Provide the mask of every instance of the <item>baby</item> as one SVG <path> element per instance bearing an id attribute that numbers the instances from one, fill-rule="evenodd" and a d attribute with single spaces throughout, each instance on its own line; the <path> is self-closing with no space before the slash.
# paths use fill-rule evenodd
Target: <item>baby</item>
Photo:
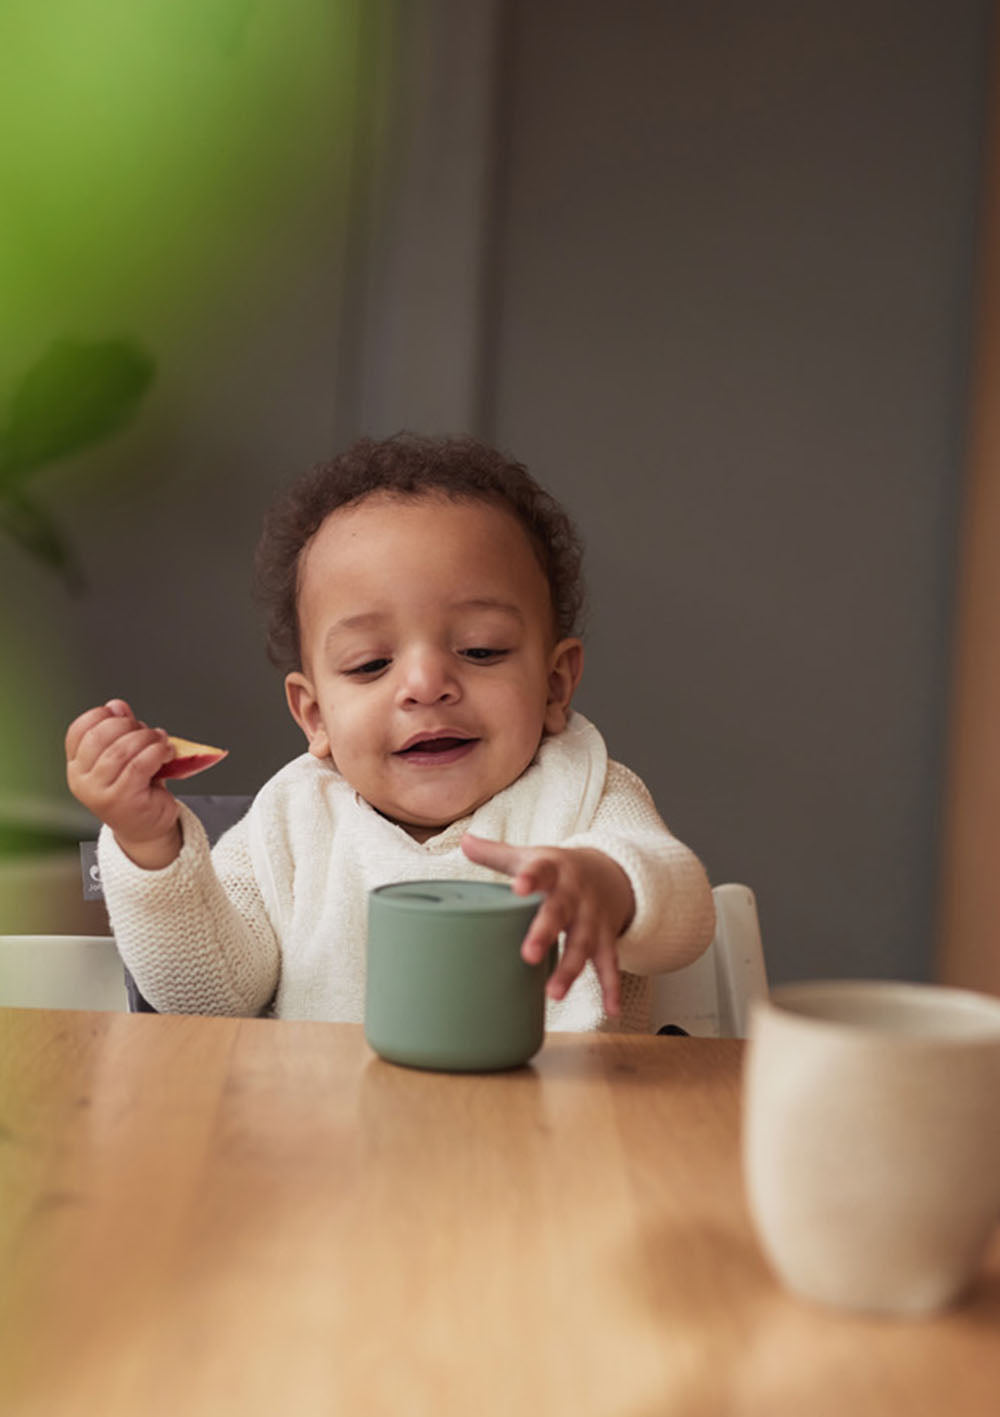
<path id="1" fill-rule="evenodd" d="M 648 974 L 688 965 L 712 939 L 714 915 L 709 883 L 697 858 L 669 833 L 639 778 L 609 758 L 599 732 L 571 706 L 584 664 L 577 624 L 582 602 L 579 542 L 565 513 L 522 467 L 473 439 L 436 440 L 403 435 L 381 441 L 364 440 L 301 478 L 270 511 L 257 554 L 257 585 L 269 612 L 269 653 L 285 676 L 287 703 L 309 746 L 262 787 L 246 815 L 210 851 L 198 818 L 153 776 L 172 754 L 165 730 L 147 727 L 120 698 L 80 715 L 66 732 L 68 782 L 75 796 L 103 822 L 98 859 L 117 946 L 144 996 L 159 1010 L 358 1022 L 363 1015 L 367 893 L 385 882 L 431 878 L 510 879 L 515 893 L 544 892 L 545 899 L 522 946 L 523 959 L 534 964 L 563 936 L 561 956 L 547 986 L 550 1029 L 649 1028 Z"/>

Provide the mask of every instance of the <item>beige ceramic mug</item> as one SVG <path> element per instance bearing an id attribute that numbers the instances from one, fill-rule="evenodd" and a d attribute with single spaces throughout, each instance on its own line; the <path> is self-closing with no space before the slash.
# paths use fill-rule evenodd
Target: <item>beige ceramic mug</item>
<path id="1" fill-rule="evenodd" d="M 1000 999 L 931 985 L 867 981 L 840 981 L 783 986 L 753 1006 L 744 1091 L 743 1163 L 748 1202 L 763 1250 L 788 1288 L 805 1297 L 854 1309 L 897 1314 L 931 1313 L 957 1300 L 974 1277 L 1000 1214 Z"/>

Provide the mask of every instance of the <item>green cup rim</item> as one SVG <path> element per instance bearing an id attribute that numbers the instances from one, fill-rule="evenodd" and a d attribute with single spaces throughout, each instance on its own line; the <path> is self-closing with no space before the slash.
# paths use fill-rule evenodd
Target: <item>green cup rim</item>
<path id="1" fill-rule="evenodd" d="M 368 899 L 378 898 L 380 904 L 396 910 L 432 913 L 444 910 L 449 916 L 492 914 L 540 906 L 545 897 L 541 891 L 525 895 L 516 895 L 508 883 L 457 879 L 425 878 L 419 880 L 390 882 L 370 890 Z M 481 895 L 482 899 L 476 902 L 446 901 L 419 896 L 420 888 L 440 890 L 444 888 L 463 887 Z"/>

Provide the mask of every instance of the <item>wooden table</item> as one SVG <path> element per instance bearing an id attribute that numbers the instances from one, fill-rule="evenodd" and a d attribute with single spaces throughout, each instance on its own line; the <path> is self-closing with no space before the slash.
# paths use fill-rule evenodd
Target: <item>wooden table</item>
<path id="1" fill-rule="evenodd" d="M 934 1321 L 870 1320 L 820 1310 L 787 1297 L 771 1278 L 750 1232 L 738 1170 L 739 1042 L 554 1034 L 531 1068 L 504 1075 L 448 1076 L 400 1069 L 374 1058 L 356 1026 L 3 1009 L 0 1018 L 0 1409 L 6 1417 L 325 1417 L 373 1413 L 404 1417 L 590 1417 L 745 1417 L 865 1417 L 869 1414 L 991 1414 L 1000 1413 L 1000 1246 L 966 1305 Z"/>

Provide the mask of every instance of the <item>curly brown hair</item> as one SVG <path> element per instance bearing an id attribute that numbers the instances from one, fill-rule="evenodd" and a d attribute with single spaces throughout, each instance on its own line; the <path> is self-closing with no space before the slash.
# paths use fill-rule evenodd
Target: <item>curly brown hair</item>
<path id="1" fill-rule="evenodd" d="M 410 499 L 436 493 L 457 501 L 471 500 L 492 502 L 512 513 L 523 527 L 549 584 L 556 634 L 560 638 L 578 633 L 585 599 L 581 541 L 567 513 L 521 464 L 511 460 L 490 446 L 472 437 L 434 438 L 403 433 L 381 440 L 362 438 L 333 459 L 315 465 L 288 488 L 267 513 L 255 558 L 255 594 L 267 617 L 267 652 L 273 664 L 286 672 L 302 667 L 297 605 L 301 554 L 329 514 L 379 491 Z"/>

